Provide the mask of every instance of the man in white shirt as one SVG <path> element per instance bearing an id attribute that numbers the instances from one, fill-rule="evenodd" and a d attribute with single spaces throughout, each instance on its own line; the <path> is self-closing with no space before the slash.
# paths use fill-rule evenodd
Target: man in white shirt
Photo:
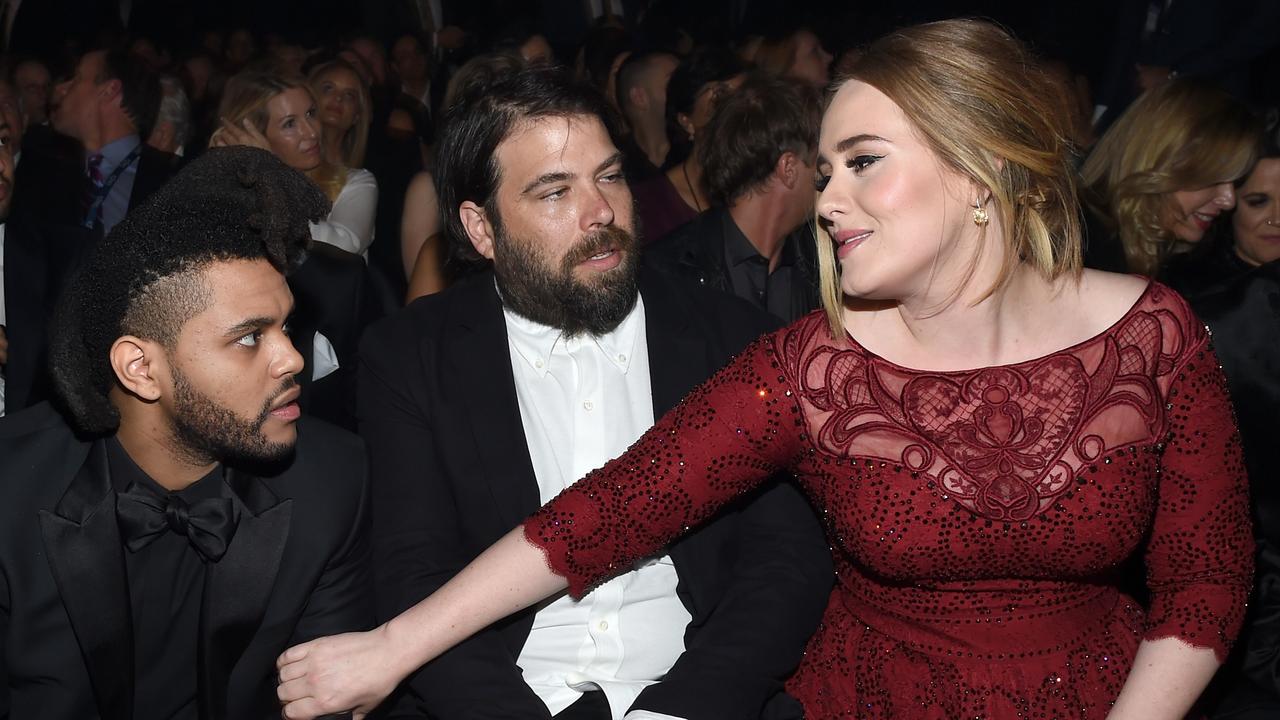
<path id="1" fill-rule="evenodd" d="M 632 199 L 621 170 L 622 158 L 605 126 L 603 98 L 554 69 L 536 68 L 466 91 L 445 117 L 437 182 L 454 253 L 482 270 L 443 293 L 422 299 L 370 330 L 362 347 L 357 415 L 372 463 L 376 592 L 381 616 L 391 617 L 439 587 L 491 543 L 578 478 L 622 452 L 664 412 L 771 324 L 768 319 L 734 298 L 654 273 L 640 273 Z M 800 717 L 800 707 L 781 690 L 818 620 L 833 581 L 829 553 L 812 512 L 794 489 L 782 483 L 747 497 L 709 524 L 577 601 L 563 596 L 507 619 L 456 647 L 409 678 L 391 717 L 647 720 Z"/>

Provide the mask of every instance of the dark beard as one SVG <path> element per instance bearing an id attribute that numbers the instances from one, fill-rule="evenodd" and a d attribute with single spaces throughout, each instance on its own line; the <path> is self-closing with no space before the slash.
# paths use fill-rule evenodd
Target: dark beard
<path id="1" fill-rule="evenodd" d="M 561 330 L 569 338 L 585 332 L 597 336 L 611 332 L 631 311 L 637 299 L 637 272 L 639 260 L 635 236 L 621 228 L 612 225 L 585 237 L 567 252 L 558 269 L 552 268 L 532 242 L 508 235 L 499 220 L 495 225 L 497 251 L 494 258 L 494 269 L 504 304 L 517 314 L 535 322 Z M 574 268 L 583 261 L 610 248 L 623 254 L 619 266 L 599 275 L 593 282 L 580 282 L 573 275 Z"/>
<path id="2" fill-rule="evenodd" d="M 174 366 L 174 399 L 175 407 L 174 430 L 180 447 L 193 460 L 203 463 L 219 462 L 226 463 L 244 462 L 254 464 L 272 464 L 287 458 L 293 451 L 293 443 L 271 443 L 262 431 L 270 413 L 272 404 L 285 392 L 297 386 L 293 376 L 288 377 L 277 391 L 270 396 L 255 420 L 246 420 L 193 387 L 184 375 Z"/>

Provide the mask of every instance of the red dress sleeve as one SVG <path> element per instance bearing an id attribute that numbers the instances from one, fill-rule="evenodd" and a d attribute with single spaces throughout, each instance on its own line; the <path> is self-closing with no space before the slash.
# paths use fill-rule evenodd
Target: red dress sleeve
<path id="1" fill-rule="evenodd" d="M 1152 596 L 1145 639 L 1175 637 L 1193 646 L 1213 649 L 1220 661 L 1224 659 L 1241 627 L 1253 573 L 1254 546 L 1241 445 L 1223 374 L 1203 328 L 1187 308 L 1187 351 L 1180 356 L 1166 398 L 1166 443 L 1163 450 L 1158 503 L 1146 556 L 1148 583 Z"/>
<path id="2" fill-rule="evenodd" d="M 551 570 L 568 579 L 570 594 L 579 598 L 597 583 L 630 569 L 637 560 L 655 555 L 678 536 L 711 516 L 717 509 L 792 464 L 803 448 L 804 428 L 800 410 L 776 359 L 773 336 L 765 336 L 743 350 L 735 359 L 666 414 L 625 453 L 572 485 L 526 521 L 523 529 L 528 540 L 545 551 Z"/>

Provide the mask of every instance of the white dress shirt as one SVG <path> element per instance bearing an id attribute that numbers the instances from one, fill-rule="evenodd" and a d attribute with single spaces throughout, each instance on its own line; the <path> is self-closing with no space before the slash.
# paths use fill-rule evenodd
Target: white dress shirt
<path id="1" fill-rule="evenodd" d="M 345 185 L 333 203 L 330 213 L 324 221 L 309 224 L 313 240 L 335 246 L 347 252 L 367 257 L 368 248 L 374 240 L 375 216 L 378 193 L 377 183 L 372 173 L 363 169 L 349 169 Z"/>
<path id="2" fill-rule="evenodd" d="M 643 303 L 638 298 L 635 308 L 613 331 L 602 336 L 583 335 L 566 339 L 560 331 L 528 320 L 508 310 L 504 311 L 517 398 L 542 504 L 546 503 L 582 476 L 625 451 L 654 421 Z M 640 563 L 637 568 L 599 586 L 579 602 L 563 594 L 543 604 L 535 614 L 532 630 L 518 660 L 524 679 L 554 715 L 574 703 L 585 690 L 604 691 L 614 720 L 620 720 L 642 690 L 662 678 L 684 651 L 683 635 L 691 616 L 676 595 L 677 575 L 669 557 L 663 556 Z M 670 716 L 637 711 L 626 715 L 626 720 L 646 720 Z"/>

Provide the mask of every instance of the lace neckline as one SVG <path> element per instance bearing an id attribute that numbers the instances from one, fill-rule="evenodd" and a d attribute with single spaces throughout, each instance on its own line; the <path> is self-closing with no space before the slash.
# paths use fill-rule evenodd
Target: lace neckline
<path id="1" fill-rule="evenodd" d="M 954 370 L 940 370 L 915 368 L 902 365 L 886 358 L 870 350 L 861 343 L 844 327 L 844 336 L 851 345 L 866 356 L 880 363 L 909 374 L 924 375 L 950 375 L 954 376 L 967 375 L 995 368 L 1014 368 L 1038 363 L 1048 358 L 1076 351 L 1111 335 L 1144 305 L 1147 298 L 1159 283 L 1149 279 L 1143 290 L 1123 314 L 1103 330 L 1076 343 L 1039 356 L 1001 365 L 990 365 Z"/>

